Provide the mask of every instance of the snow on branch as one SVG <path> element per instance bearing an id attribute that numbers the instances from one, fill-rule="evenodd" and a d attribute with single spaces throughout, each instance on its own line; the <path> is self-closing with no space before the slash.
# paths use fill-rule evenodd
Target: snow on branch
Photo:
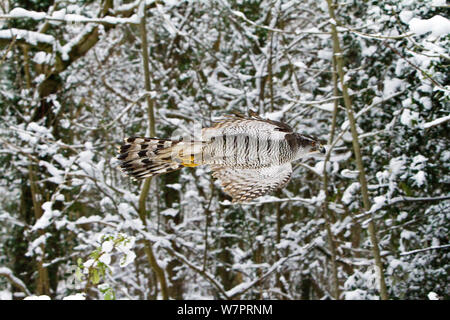
<path id="1" fill-rule="evenodd" d="M 26 18 L 36 20 L 45 20 L 58 22 L 75 23 L 95 23 L 112 25 L 121 24 L 138 24 L 140 20 L 136 14 L 133 14 L 130 18 L 125 18 L 110 16 L 106 16 L 102 18 L 92 18 L 84 16 L 77 14 L 65 14 L 65 9 L 56 11 L 51 15 L 47 15 L 46 13 L 27 10 L 22 8 L 15 8 L 7 14 L 0 15 L 0 19 L 22 19 Z"/>
<path id="2" fill-rule="evenodd" d="M 0 270 L 0 276 L 6 277 L 11 284 L 26 294 L 28 295 L 32 294 L 30 292 L 22 280 L 16 277 L 10 269 L 5 267 L 1 267 Z"/>
<path id="3" fill-rule="evenodd" d="M 55 43 L 55 39 L 53 36 L 44 34 L 37 32 L 14 28 L 9 29 L 0 30 L 0 45 L 9 43 L 15 39 L 16 41 L 26 43 L 35 46 L 44 48 L 51 49 Z"/>
<path id="4" fill-rule="evenodd" d="M 436 250 L 441 249 L 450 248 L 450 244 L 446 244 L 448 245 L 435 246 L 427 247 L 428 248 L 418 249 L 414 250 L 400 253 L 401 256 L 409 255 L 418 253 L 431 250 Z"/>
<path id="5" fill-rule="evenodd" d="M 435 126 L 436 126 L 449 120 L 450 120 L 450 115 L 447 115 L 447 116 L 436 119 L 432 121 L 428 122 L 424 124 L 423 123 L 423 128 L 427 129 L 428 128 Z"/>
<path id="6" fill-rule="evenodd" d="M 291 258 L 299 256 L 303 256 L 311 250 L 315 245 L 311 243 L 301 248 L 296 252 L 288 256 L 282 258 L 276 262 L 263 274 L 259 277 L 251 281 L 247 282 L 240 283 L 240 284 L 227 291 L 226 293 L 228 297 L 233 298 L 243 294 L 250 289 L 255 285 L 256 285 L 266 278 L 280 267 Z"/>
<path id="7" fill-rule="evenodd" d="M 292 34 L 298 35 L 301 34 L 305 34 L 326 35 L 330 33 L 328 32 L 322 32 L 320 31 L 316 28 L 312 28 L 308 30 L 301 30 L 297 29 L 294 31 L 289 31 L 276 28 L 268 26 L 258 24 L 247 18 L 243 12 L 231 9 L 228 4 L 224 3 L 222 4 L 228 9 L 230 13 L 239 18 L 243 20 L 247 23 L 257 28 L 265 29 L 266 30 L 277 33 Z M 327 23 L 325 25 L 329 23 L 327 21 Z"/>
<path id="8" fill-rule="evenodd" d="M 210 274 L 210 273 L 203 269 L 190 262 L 186 257 L 174 250 L 169 246 L 164 246 L 163 248 L 170 254 L 180 261 L 188 266 L 188 267 L 202 276 L 207 280 L 222 294 L 225 299 L 231 299 L 231 298 L 220 283 L 216 280 L 215 279 L 214 275 Z"/>
<path id="9" fill-rule="evenodd" d="M 354 217 L 358 218 L 373 214 L 374 213 L 388 206 L 391 206 L 398 203 L 407 202 L 426 202 L 441 201 L 450 199 L 450 195 L 446 195 L 448 196 L 428 197 L 409 197 L 399 196 L 394 198 L 390 200 L 383 199 L 379 196 L 379 201 L 376 201 L 369 211 L 365 212 Z"/>
<path id="10" fill-rule="evenodd" d="M 439 15 L 436 15 L 429 19 L 424 19 L 414 18 L 409 21 L 409 27 L 412 32 L 417 35 L 422 35 L 431 32 L 431 36 L 438 37 L 450 33 L 450 21 L 446 18 Z"/>

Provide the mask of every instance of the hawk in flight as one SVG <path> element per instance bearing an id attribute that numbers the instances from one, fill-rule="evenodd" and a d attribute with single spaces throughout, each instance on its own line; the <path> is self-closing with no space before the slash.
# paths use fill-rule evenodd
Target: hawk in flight
<path id="1" fill-rule="evenodd" d="M 316 138 L 305 134 L 295 133 L 291 127 L 281 122 L 265 119 L 252 112 L 248 117 L 237 113 L 226 117 L 210 127 L 201 129 L 201 138 L 192 141 L 137 137 L 126 138 L 124 143 L 119 149 L 118 159 L 123 172 L 137 179 L 155 176 L 177 170 L 186 167 L 194 167 L 200 165 L 210 165 L 213 172 L 213 176 L 219 180 L 224 191 L 231 196 L 234 202 L 244 202 L 254 199 L 285 186 L 288 182 L 292 173 L 292 167 L 291 162 L 301 158 L 307 154 L 315 152 L 326 153 L 325 149 Z"/>

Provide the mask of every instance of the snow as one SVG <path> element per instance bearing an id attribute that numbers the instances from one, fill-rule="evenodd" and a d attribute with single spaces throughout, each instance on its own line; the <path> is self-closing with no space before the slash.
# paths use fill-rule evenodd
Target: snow
<path id="1" fill-rule="evenodd" d="M 111 252 L 114 246 L 114 242 L 110 240 L 103 242 L 102 245 L 102 251 L 106 253 L 107 253 Z"/>
<path id="2" fill-rule="evenodd" d="M 47 54 L 47 53 L 43 51 L 39 51 L 34 55 L 33 60 L 36 64 L 42 64 L 46 63 L 48 64 L 51 60 L 51 54 Z"/>
<path id="3" fill-rule="evenodd" d="M 14 37 L 19 40 L 23 40 L 33 45 L 37 45 L 39 43 L 43 43 L 51 45 L 55 44 L 55 40 L 53 36 L 36 32 L 25 30 L 18 29 L 14 28 L 4 30 L 0 30 L 0 39 L 13 39 Z"/>
<path id="4" fill-rule="evenodd" d="M 176 184 L 166 184 L 166 187 L 172 188 L 173 189 L 179 191 L 182 189 L 182 185 L 178 183 L 174 183 Z"/>
<path id="5" fill-rule="evenodd" d="M 413 126 L 413 122 L 417 123 L 419 120 L 419 113 L 406 108 L 405 108 L 402 113 L 400 119 L 400 121 L 403 125 L 408 126 Z"/>
<path id="6" fill-rule="evenodd" d="M 432 1 L 431 5 L 434 6 L 447 6 L 447 5 L 446 1 L 448 0 L 432 0 Z"/>
<path id="7" fill-rule="evenodd" d="M 414 156 L 412 160 L 412 168 L 416 169 L 417 168 L 423 168 L 428 159 L 422 155 L 421 154 L 417 154 L 419 155 Z"/>
<path id="8" fill-rule="evenodd" d="M 342 202 L 348 205 L 349 204 L 353 201 L 354 195 L 359 189 L 360 187 L 360 183 L 358 182 L 353 182 L 344 192 L 344 193 L 342 197 Z"/>
<path id="9" fill-rule="evenodd" d="M 215 78 L 208 78 L 208 85 L 212 87 L 212 88 L 223 92 L 233 96 L 239 96 L 244 94 L 244 92 L 242 90 L 235 88 L 228 87 L 224 85 Z"/>
<path id="10" fill-rule="evenodd" d="M 430 291 L 432 292 L 429 292 L 428 296 L 427 296 L 429 300 L 440 300 L 439 296 L 434 292 Z"/>
<path id="11" fill-rule="evenodd" d="M 89 150 L 86 150 L 79 153 L 79 157 L 78 161 L 81 163 L 85 163 L 87 164 L 93 159 L 94 155 L 94 153 L 93 152 Z"/>
<path id="12" fill-rule="evenodd" d="M 95 27 L 96 26 L 92 24 L 85 27 L 84 27 L 82 32 L 80 32 L 62 47 L 59 47 L 58 50 L 61 54 L 63 60 L 69 60 L 69 55 L 72 49 L 75 45 L 79 43 L 80 40 L 88 34 L 90 34 Z"/>
<path id="13" fill-rule="evenodd" d="M 57 10 L 53 12 L 51 17 L 55 19 L 64 20 L 65 18 L 65 17 L 67 10 L 66 8 L 62 8 L 64 9 Z"/>
<path id="14" fill-rule="evenodd" d="M 91 258 L 92 259 L 89 259 L 83 263 L 84 268 L 87 269 L 88 269 L 94 265 L 95 261 L 95 260 Z"/>
<path id="15" fill-rule="evenodd" d="M 0 300 L 12 300 L 12 293 L 10 291 L 6 290 L 1 290 L 0 293 Z"/>
<path id="16" fill-rule="evenodd" d="M 399 15 L 401 21 L 406 24 L 413 18 L 414 13 L 412 11 L 408 10 L 402 10 Z"/>
<path id="17" fill-rule="evenodd" d="M 386 200 L 387 200 L 385 196 L 378 196 L 373 198 L 374 204 L 371 206 L 370 211 L 370 212 L 374 212 L 380 209 L 386 204 Z"/>
<path id="18" fill-rule="evenodd" d="M 244 282 L 237 285 L 231 289 L 226 292 L 227 296 L 232 296 L 249 287 L 253 283 L 249 282 Z"/>
<path id="19" fill-rule="evenodd" d="M 30 131 L 32 131 L 40 135 L 47 137 L 52 137 L 50 129 L 49 129 L 34 122 L 30 122 L 27 126 L 27 130 Z"/>
<path id="20" fill-rule="evenodd" d="M 133 251 L 130 251 L 126 252 L 124 257 L 122 257 L 120 261 L 120 265 L 121 267 L 125 267 L 134 261 L 136 257 L 136 255 Z"/>
<path id="21" fill-rule="evenodd" d="M 401 158 L 394 158 L 390 160 L 389 165 L 389 169 L 390 173 L 394 176 L 399 174 L 403 171 L 405 162 L 403 158 L 399 157 Z"/>
<path id="22" fill-rule="evenodd" d="M 53 165 L 45 161 L 41 160 L 39 164 L 40 166 L 44 166 L 47 170 L 51 176 L 51 177 L 48 178 L 48 180 L 56 184 L 60 184 L 64 182 L 64 171 L 58 169 Z"/>
<path id="23" fill-rule="evenodd" d="M 44 18 L 45 18 L 46 14 L 45 12 L 39 12 L 26 10 L 22 8 L 13 8 L 8 14 L 9 16 L 17 18 L 30 18 L 36 20 L 40 20 Z"/>
<path id="24" fill-rule="evenodd" d="M 366 291 L 360 289 L 356 289 L 356 290 L 344 292 L 344 299 L 347 300 L 365 300 L 367 295 Z"/>
<path id="25" fill-rule="evenodd" d="M 416 236 L 417 235 L 413 232 L 408 230 L 402 230 L 400 235 L 401 239 L 410 240 L 415 238 Z"/>
<path id="26" fill-rule="evenodd" d="M 325 162 L 323 161 L 318 161 L 313 168 L 310 168 L 319 175 L 323 175 L 324 170 L 324 166 Z M 329 169 L 331 166 L 330 162 L 327 162 L 327 171 L 329 171 Z"/>
<path id="27" fill-rule="evenodd" d="M 404 211 L 403 211 L 399 213 L 397 217 L 397 221 L 400 221 L 398 222 L 402 221 L 408 217 L 408 212 Z"/>
<path id="28" fill-rule="evenodd" d="M 131 220 L 135 211 L 135 210 L 130 204 L 123 202 L 121 203 L 120 203 L 118 208 L 120 214 L 127 218 L 127 220 Z"/>
<path id="29" fill-rule="evenodd" d="M 87 23 L 92 22 L 114 24 L 138 24 L 140 21 L 139 17 L 135 14 L 128 18 L 116 17 L 110 16 L 106 16 L 102 18 L 93 18 L 82 15 L 78 13 L 67 13 L 67 11 L 72 11 L 66 8 L 59 10 L 55 11 L 51 16 L 47 16 L 46 12 L 40 12 L 32 11 L 21 8 L 14 8 L 4 17 L 17 18 L 28 18 L 36 20 L 40 20 L 47 19 L 53 24 L 57 24 L 61 22 L 70 22 Z"/>
<path id="30" fill-rule="evenodd" d="M 333 51 L 332 51 L 328 49 L 321 49 L 323 50 L 319 50 L 317 54 L 319 58 L 326 60 L 331 60 L 331 59 L 333 55 Z"/>
<path id="31" fill-rule="evenodd" d="M 138 24 L 140 21 L 137 15 L 133 15 L 129 18 L 122 18 L 118 17 L 106 16 L 102 18 L 92 18 L 77 14 L 65 14 L 63 17 L 64 20 L 68 22 L 81 22 L 85 23 L 92 22 L 96 22 L 112 24 L 122 24 L 126 23 L 131 24 Z"/>
<path id="32" fill-rule="evenodd" d="M 385 96 L 389 96 L 395 93 L 395 92 L 404 90 L 405 84 L 403 80 L 396 78 L 391 78 L 393 79 L 388 79 L 384 80 L 384 88 L 383 95 Z"/>
<path id="33" fill-rule="evenodd" d="M 298 67 L 303 69 L 307 69 L 307 67 L 305 63 L 299 60 L 298 60 L 293 63 L 296 67 Z"/>
<path id="34" fill-rule="evenodd" d="M 26 288 L 26 286 L 24 282 L 22 280 L 15 276 L 12 270 L 6 267 L 0 267 L 0 276 L 6 276 L 10 279 L 15 283 L 23 288 Z M 11 300 L 7 298 L 7 293 L 4 291 L 0 291 L 0 300 Z"/>
<path id="35" fill-rule="evenodd" d="M 50 300 L 52 299 L 48 296 L 46 295 L 42 295 L 36 296 L 38 295 L 31 295 L 33 296 L 29 296 L 23 299 L 24 300 Z"/>
<path id="36" fill-rule="evenodd" d="M 424 123 L 422 126 L 425 129 L 435 126 L 450 120 L 450 115 L 446 115 L 448 116 L 441 117 L 429 122 Z"/>
<path id="37" fill-rule="evenodd" d="M 166 216 L 170 216 L 175 217 L 179 212 L 179 210 L 171 208 L 167 208 L 169 209 L 166 209 L 162 211 L 161 212 L 162 215 Z"/>
<path id="38" fill-rule="evenodd" d="M 409 25 L 410 31 L 418 35 L 422 35 L 431 32 L 431 36 L 438 37 L 450 33 L 450 20 L 439 15 L 437 15 L 429 19 L 425 19 L 413 18 L 409 21 Z"/>
<path id="39" fill-rule="evenodd" d="M 375 52 L 376 54 L 377 48 L 377 46 L 373 45 L 366 47 L 363 48 L 362 53 L 363 55 L 368 56 L 372 56 Z"/>
<path id="40" fill-rule="evenodd" d="M 104 253 L 99 257 L 99 261 L 103 263 L 108 266 L 110 265 L 111 261 L 111 257 L 108 253 Z"/>
<path id="41" fill-rule="evenodd" d="M 341 175 L 346 178 L 353 179 L 357 178 L 359 175 L 359 171 L 355 170 L 344 169 L 341 171 Z"/>
<path id="42" fill-rule="evenodd" d="M 83 216 L 79 218 L 79 219 L 75 221 L 75 224 L 79 224 L 77 225 L 84 224 L 88 224 L 100 221 L 102 221 L 102 217 L 95 215 L 87 217 Z"/>
<path id="43" fill-rule="evenodd" d="M 75 293 L 77 294 L 67 296 L 62 299 L 63 300 L 86 300 L 85 294 L 83 293 Z"/>
<path id="44" fill-rule="evenodd" d="M 383 259 L 390 298 L 436 298 L 443 294 L 438 275 L 445 266 L 429 264 L 429 258 L 444 253 L 448 215 L 443 201 L 421 201 L 427 197 L 442 197 L 450 155 L 444 137 L 450 118 L 445 106 L 448 99 L 445 63 L 448 57 L 448 36 L 440 34 L 444 25 L 430 25 L 438 12 L 447 19 L 444 8 L 430 7 L 447 4 L 441 0 L 368 3 L 358 16 L 351 10 L 340 10 L 335 20 L 328 20 L 326 3 L 263 0 L 260 7 L 242 0 L 233 5 L 234 15 L 226 1 L 179 2 L 168 0 L 155 6 L 153 0 L 132 0 L 127 5 L 115 0 L 108 16 L 100 18 L 101 2 L 69 1 L 68 5 L 52 7 L 45 13 L 16 8 L 0 20 L 0 41 L 7 44 L 15 34 L 21 42 L 4 52 L 1 69 L 11 75 L 0 80 L 0 94 L 6 107 L 0 118 L 0 159 L 6 168 L 0 187 L 0 224 L 4 230 L 0 242 L 22 239 L 29 261 L 44 259 L 45 267 L 57 265 L 61 279 L 52 297 L 85 300 L 84 294 L 68 290 L 65 272 L 78 261 L 92 268 L 108 266 L 108 273 L 89 298 L 102 298 L 102 290 L 113 290 L 118 299 L 148 297 L 147 265 L 132 262 L 146 260 L 143 239 L 150 240 L 157 263 L 164 269 L 169 287 L 175 275 L 183 281 L 183 297 L 214 298 L 238 294 L 240 298 L 259 297 L 299 299 L 300 292 L 279 289 L 298 285 L 308 273 L 320 288 L 330 289 L 332 270 L 323 208 L 326 204 L 331 215 L 330 228 L 336 239 L 336 257 L 352 269 L 337 267 L 343 299 L 378 299 L 379 293 L 367 223 L 373 217 Z M 152 179 L 146 205 L 148 220 L 144 224 L 138 214 L 142 181 L 131 181 L 120 174 L 114 149 L 127 136 L 149 134 L 145 93 L 155 102 L 156 136 L 169 139 L 173 128 L 183 133 L 199 120 L 204 126 L 234 110 L 246 113 L 252 109 L 265 118 L 286 122 L 298 132 L 317 136 L 323 142 L 330 138 L 334 101 L 344 103 L 341 96 L 334 98 L 330 23 L 338 24 L 350 20 L 354 31 L 338 26 L 344 57 L 355 57 L 344 66 L 357 126 L 373 216 L 366 217 L 345 107 L 339 104 L 331 158 L 325 168 L 324 156 L 296 161 L 290 183 L 281 190 L 241 206 L 225 200 L 218 182 L 211 178 L 210 167 L 186 168 L 171 177 Z M 150 5 L 147 18 L 152 91 L 145 91 L 139 32 L 120 23 L 139 23 L 145 4 Z M 40 219 L 23 219 L 22 208 L 32 208 L 29 195 L 28 169 L 32 165 L 43 215 Z M 38 90 L 51 72 L 61 83 L 59 90 L 42 101 Z M 21 44 L 30 42 L 31 88 L 27 89 L 26 76 L 20 63 L 24 61 Z M 7 280 L 0 298 L 36 298 L 29 293 L 19 297 Z M 34 115 L 43 102 L 49 103 L 55 116 L 39 119 Z M 226 289 L 216 272 L 221 265 L 228 276 L 238 279 Z M 29 272 L 18 274 L 34 291 L 35 265 Z M 0 260 L 11 266 L 15 256 L 0 246 Z M 328 170 L 328 203 L 324 203 L 323 169 Z M 171 252 L 175 245 L 178 264 L 172 273 Z M 178 201 L 167 206 L 165 192 L 173 193 Z M 299 246 L 308 243 L 313 249 L 297 256 Z M 99 32 L 91 36 L 84 47 L 79 44 L 97 26 Z M 46 35 L 37 33 L 46 23 L 52 24 Z M 29 29 L 7 29 L 10 21 Z M 274 286 L 260 286 L 259 275 Z M 15 225 L 25 230 L 23 235 L 12 232 Z M 128 18 L 119 14 L 121 10 L 135 13 Z M 442 89 L 425 77 L 430 74 Z M 166 221 L 178 216 L 167 229 Z M 423 282 L 424 273 L 435 275 Z M 354 240 L 355 229 L 361 238 Z M 394 53 L 385 43 L 399 51 Z M 410 31 L 416 28 L 416 37 Z"/>
<path id="45" fill-rule="evenodd" d="M 333 112 L 334 108 L 334 103 L 322 103 L 324 104 L 320 104 L 314 105 L 318 108 L 325 111 L 332 112 Z"/>
<path id="46" fill-rule="evenodd" d="M 53 203 L 50 201 L 44 202 L 41 206 L 43 210 L 44 211 L 41 217 L 37 220 L 32 229 L 33 230 L 44 229 L 50 225 L 51 223 L 52 218 L 57 217 L 60 215 L 60 211 L 56 210 L 53 210 L 52 207 Z"/>
<path id="47" fill-rule="evenodd" d="M 412 178 L 414 181 L 414 185 L 418 185 L 416 186 L 420 187 L 426 183 L 426 173 L 423 171 L 418 171 Z"/>

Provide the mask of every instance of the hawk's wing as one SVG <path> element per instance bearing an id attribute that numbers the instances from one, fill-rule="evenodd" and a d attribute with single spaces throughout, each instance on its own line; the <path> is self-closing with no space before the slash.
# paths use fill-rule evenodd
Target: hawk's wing
<path id="1" fill-rule="evenodd" d="M 219 179 L 224 191 L 232 197 L 234 202 L 245 202 L 257 198 L 283 186 L 287 184 L 292 174 L 292 167 L 290 163 L 274 166 L 256 169 L 241 169 L 226 167 L 212 166 L 213 173 L 213 177 Z"/>
<path id="2" fill-rule="evenodd" d="M 292 133 L 293 129 L 288 125 L 282 122 L 262 118 L 254 113 L 250 113 L 248 117 L 238 113 L 227 116 L 223 119 L 216 121 L 212 127 L 203 129 L 203 138 L 206 140 L 212 137 L 224 135 L 237 135 L 241 134 L 258 136 L 261 135 L 274 134 L 272 138 L 278 137 L 279 139 L 284 138 L 286 134 Z"/>

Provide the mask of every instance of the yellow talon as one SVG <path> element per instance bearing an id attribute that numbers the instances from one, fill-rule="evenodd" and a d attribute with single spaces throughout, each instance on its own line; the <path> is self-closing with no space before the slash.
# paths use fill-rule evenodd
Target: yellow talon
<path id="1" fill-rule="evenodd" d="M 195 163 L 190 164 L 186 163 L 182 163 L 183 166 L 188 167 L 195 167 L 199 165 L 197 164 L 193 164 Z"/>
<path id="2" fill-rule="evenodd" d="M 194 156 L 190 156 L 190 158 L 185 160 L 187 160 L 185 163 L 184 160 L 181 164 L 186 167 L 195 167 L 199 165 L 199 164 L 194 163 Z"/>

